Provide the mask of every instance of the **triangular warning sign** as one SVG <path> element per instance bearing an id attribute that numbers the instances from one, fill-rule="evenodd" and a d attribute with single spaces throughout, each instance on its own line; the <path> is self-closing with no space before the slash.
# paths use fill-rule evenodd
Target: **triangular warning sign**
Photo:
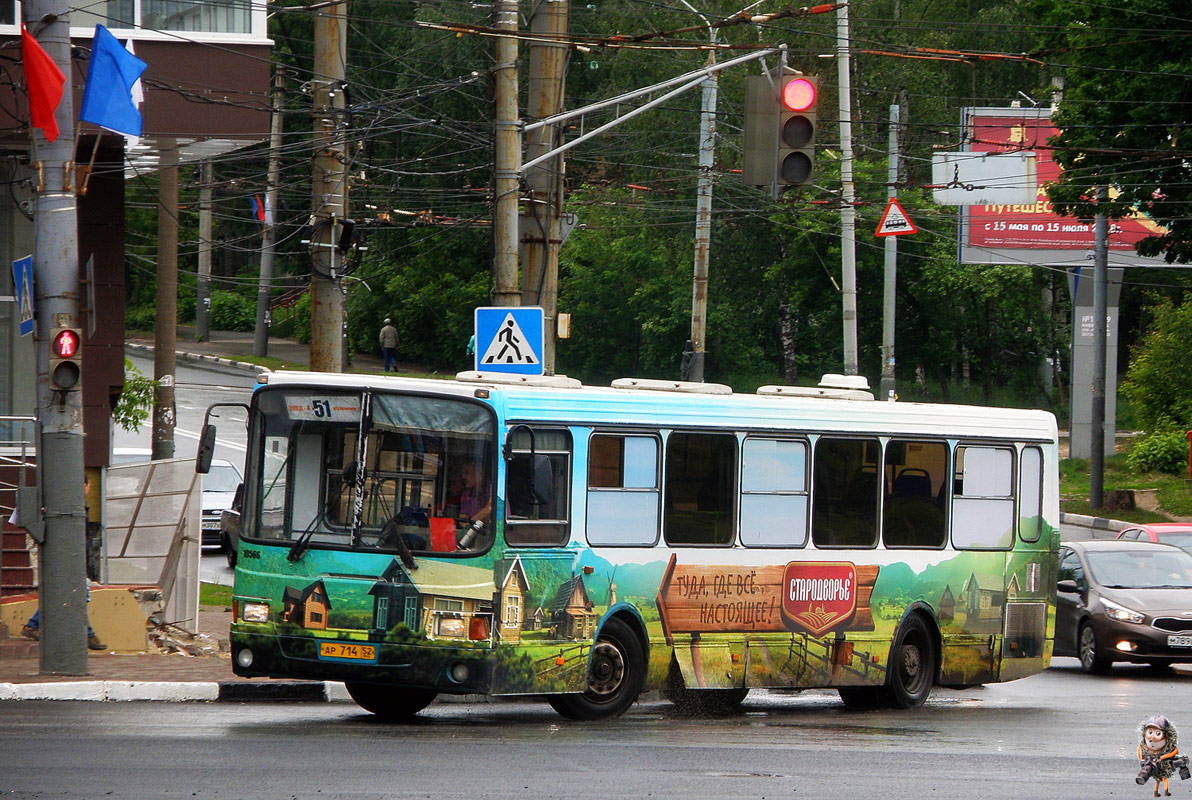
<path id="1" fill-rule="evenodd" d="M 498 328 L 480 360 L 480 364 L 510 364 L 533 365 L 539 364 L 539 359 L 513 315 L 509 313 Z"/>
<path id="2" fill-rule="evenodd" d="M 917 233 L 918 229 L 909 219 L 896 198 L 891 197 L 889 201 L 875 235 L 879 237 L 905 235 Z"/>

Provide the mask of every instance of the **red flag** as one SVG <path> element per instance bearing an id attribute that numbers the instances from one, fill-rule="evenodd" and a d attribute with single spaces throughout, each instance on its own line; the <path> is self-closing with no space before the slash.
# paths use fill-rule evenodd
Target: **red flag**
<path id="1" fill-rule="evenodd" d="M 41 129 L 48 142 L 53 142 L 59 136 L 59 130 L 54 114 L 62 98 L 65 78 L 62 72 L 33 36 L 22 24 L 22 58 L 29 99 L 29 104 L 32 127 Z"/>

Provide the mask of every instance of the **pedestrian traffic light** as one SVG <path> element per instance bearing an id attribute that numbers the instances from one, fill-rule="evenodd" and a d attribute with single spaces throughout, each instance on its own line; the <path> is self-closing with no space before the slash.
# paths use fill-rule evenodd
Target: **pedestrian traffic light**
<path id="1" fill-rule="evenodd" d="M 814 152 L 818 90 L 818 79 L 786 68 L 777 87 L 767 76 L 751 76 L 747 78 L 746 89 L 745 141 L 743 150 L 742 177 L 744 183 L 757 186 L 790 186 L 810 183 L 814 170 Z"/>
<path id="2" fill-rule="evenodd" d="M 814 151 L 817 119 L 818 80 L 814 76 L 802 75 L 784 75 L 780 89 L 779 106 L 779 133 L 777 182 L 782 185 L 802 185 L 810 183 L 814 174 L 815 155 Z"/>
<path id="3" fill-rule="evenodd" d="M 51 388 L 55 390 L 76 390 L 80 388 L 81 368 L 81 331 L 73 328 L 56 328 L 51 331 L 49 373 Z"/>

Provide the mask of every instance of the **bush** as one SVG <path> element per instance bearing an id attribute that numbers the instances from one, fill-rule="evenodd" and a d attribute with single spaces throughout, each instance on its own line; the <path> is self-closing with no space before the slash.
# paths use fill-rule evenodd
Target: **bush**
<path id="1" fill-rule="evenodd" d="M 251 331 L 255 330 L 256 309 L 254 301 L 229 291 L 212 291 L 209 320 L 212 330 L 233 331 Z"/>
<path id="2" fill-rule="evenodd" d="M 309 344 L 311 339 L 311 299 L 309 292 L 300 297 L 295 307 L 292 319 L 294 340 L 299 344 Z"/>
<path id="3" fill-rule="evenodd" d="M 153 331 L 156 325 L 156 310 L 154 305 L 134 307 L 126 307 L 125 316 L 125 329 L 135 331 Z"/>
<path id="4" fill-rule="evenodd" d="M 1127 456 L 1127 464 L 1134 472 L 1159 472 L 1178 475 L 1185 473 L 1188 465 L 1188 442 L 1185 434 L 1178 430 L 1168 429 L 1150 433 L 1136 443 Z"/>

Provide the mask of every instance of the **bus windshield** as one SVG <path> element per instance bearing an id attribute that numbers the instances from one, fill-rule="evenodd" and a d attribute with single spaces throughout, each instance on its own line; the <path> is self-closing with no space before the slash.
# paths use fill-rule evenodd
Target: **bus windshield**
<path id="1" fill-rule="evenodd" d="M 307 547 L 377 549 L 402 553 L 477 553 L 491 545 L 495 426 L 492 412 L 482 404 L 449 398 L 289 387 L 283 390 L 263 389 L 257 395 L 255 437 L 250 446 L 249 500 L 244 532 L 246 539 L 292 540 L 291 558 L 296 560 Z"/>

